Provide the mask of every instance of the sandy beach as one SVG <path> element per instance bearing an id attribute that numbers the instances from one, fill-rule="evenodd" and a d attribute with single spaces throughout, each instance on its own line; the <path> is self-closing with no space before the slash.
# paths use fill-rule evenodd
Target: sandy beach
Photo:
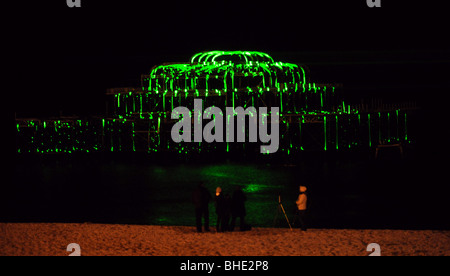
<path id="1" fill-rule="evenodd" d="M 398 230 L 353 230 L 311 229 L 303 233 L 299 229 L 257 228 L 247 232 L 217 233 L 213 230 L 208 233 L 196 233 L 194 227 L 178 226 L 105 225 L 99 224 L 9 224 L 2 223 L 0 227 L 0 256 L 68 256 L 67 246 L 72 243 L 76 243 L 80 245 L 82 256 L 365 256 L 370 254 L 367 250 L 368 243 L 376 243 L 380 245 L 382 256 L 450 256 L 450 231 L 436 231 L 430 230 L 420 231 Z"/>

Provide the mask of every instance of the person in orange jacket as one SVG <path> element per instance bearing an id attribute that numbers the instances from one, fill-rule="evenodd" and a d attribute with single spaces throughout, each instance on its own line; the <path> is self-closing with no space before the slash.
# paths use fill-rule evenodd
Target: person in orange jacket
<path id="1" fill-rule="evenodd" d="M 299 191 L 301 192 L 300 193 L 296 202 L 297 208 L 297 216 L 296 216 L 300 223 L 301 229 L 302 231 L 306 231 L 307 229 L 305 221 L 306 214 L 307 208 L 307 201 L 308 199 L 306 194 L 307 188 L 304 186 L 300 186 Z"/>

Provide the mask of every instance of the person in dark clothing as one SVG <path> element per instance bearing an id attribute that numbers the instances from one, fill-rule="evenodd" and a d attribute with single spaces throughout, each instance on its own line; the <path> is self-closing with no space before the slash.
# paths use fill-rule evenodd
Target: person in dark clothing
<path id="1" fill-rule="evenodd" d="M 229 195 L 223 193 L 222 189 L 219 186 L 216 190 L 216 196 L 215 200 L 216 204 L 217 224 L 217 232 L 224 232 L 229 230 L 229 225 L 231 214 L 231 199 Z"/>
<path id="2" fill-rule="evenodd" d="M 209 206 L 208 206 L 211 199 L 211 196 L 207 189 L 205 188 L 203 183 L 200 183 L 197 188 L 193 193 L 192 198 L 193 203 L 195 207 L 195 211 L 196 221 L 197 232 L 202 232 L 202 217 L 204 220 L 204 229 L 207 233 L 209 230 Z"/>
<path id="3" fill-rule="evenodd" d="M 231 208 L 231 198 L 229 194 L 225 194 L 224 199 L 223 217 L 222 222 L 223 230 L 225 231 L 229 231 L 230 229 Z"/>
<path id="4" fill-rule="evenodd" d="M 222 192 L 222 188 L 218 187 L 217 186 L 216 193 L 216 199 L 215 197 L 216 206 L 217 222 L 216 224 L 217 232 L 221 232 L 224 231 L 223 218 L 224 211 L 225 197 Z"/>
<path id="5" fill-rule="evenodd" d="M 241 187 L 237 187 L 237 188 L 234 192 L 231 201 L 231 212 L 232 218 L 231 220 L 230 231 L 233 231 L 235 226 L 236 220 L 238 217 L 240 220 L 240 229 L 241 231 L 245 230 L 246 225 L 245 222 L 246 211 L 245 206 L 246 197 Z"/>

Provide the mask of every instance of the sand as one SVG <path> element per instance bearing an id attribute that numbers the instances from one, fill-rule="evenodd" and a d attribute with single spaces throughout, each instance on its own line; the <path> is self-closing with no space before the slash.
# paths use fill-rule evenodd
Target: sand
<path id="1" fill-rule="evenodd" d="M 178 226 L 105 225 L 99 224 L 9 224 L 2 223 L 0 227 L 0 256 L 68 256 L 67 246 L 72 243 L 76 243 L 80 245 L 82 256 L 306 256 L 366 256 L 370 254 L 367 250 L 367 246 L 371 243 L 379 244 L 382 256 L 450 256 L 450 231 L 439 231 L 427 230 L 421 231 L 399 230 L 353 230 L 313 229 L 303 232 L 298 229 L 293 230 L 282 228 L 255 228 L 250 231 L 240 232 L 215 233 L 215 229 L 208 233 L 196 233 L 194 227 Z"/>

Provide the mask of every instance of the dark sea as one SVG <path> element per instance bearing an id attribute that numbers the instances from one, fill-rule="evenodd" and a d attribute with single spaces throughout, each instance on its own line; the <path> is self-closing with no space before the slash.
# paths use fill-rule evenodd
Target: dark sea
<path id="1" fill-rule="evenodd" d="M 433 157 L 406 150 L 403 158 L 395 151 L 385 151 L 375 160 L 373 152 L 359 153 L 305 153 L 296 157 L 272 159 L 256 157 L 250 158 L 231 158 L 216 156 L 199 156 L 195 158 L 183 158 L 179 156 L 158 155 L 94 154 L 76 155 L 16 155 L 13 177 L 4 184 L 0 222 L 100 223 L 115 224 L 161 225 L 176 225 L 195 226 L 195 217 L 191 196 L 198 183 L 203 182 L 213 197 L 216 187 L 220 186 L 225 193 L 231 194 L 237 186 L 241 186 L 247 197 L 246 207 L 247 215 L 246 220 L 252 227 L 289 227 L 284 214 L 279 212 L 279 198 L 289 220 L 293 218 L 299 185 L 307 186 L 309 198 L 307 224 L 311 228 L 398 229 L 450 229 L 448 214 L 448 181 L 441 178 L 447 170 L 441 162 Z M 214 202 L 210 202 L 211 227 L 216 224 L 216 218 Z"/>

